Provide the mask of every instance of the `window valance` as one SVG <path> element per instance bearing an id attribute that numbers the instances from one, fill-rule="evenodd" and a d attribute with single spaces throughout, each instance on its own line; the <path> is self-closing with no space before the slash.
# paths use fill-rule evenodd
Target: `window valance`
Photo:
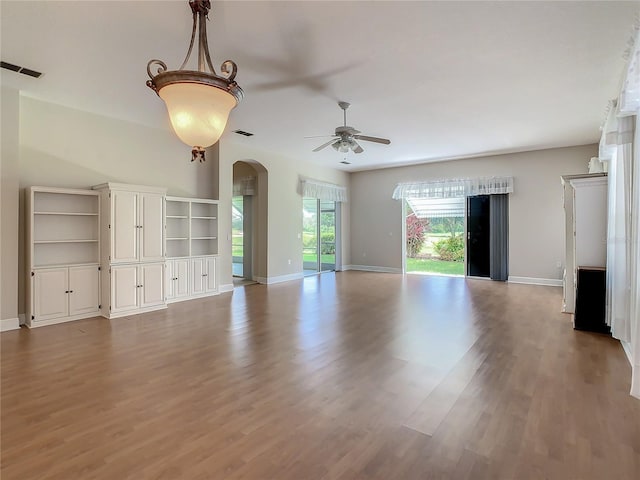
<path id="1" fill-rule="evenodd" d="M 455 179 L 443 179 L 428 181 L 399 183 L 396 187 L 392 196 L 395 199 L 412 198 L 456 198 L 468 196 L 491 194 L 504 194 L 513 192 L 513 177 L 481 177 L 479 178 Z"/>
<path id="2" fill-rule="evenodd" d="M 315 180 L 307 178 L 300 178 L 300 193 L 303 197 L 316 198 L 324 200 L 339 202 L 347 202 L 347 191 L 346 187 L 330 183 Z"/>
<path id="3" fill-rule="evenodd" d="M 635 35 L 631 42 L 631 46 L 627 52 L 628 58 L 628 64 L 626 74 L 624 79 L 619 97 L 619 109 L 621 115 L 636 115 L 640 110 L 640 28 L 636 27 Z"/>
<path id="4" fill-rule="evenodd" d="M 256 177 L 252 176 L 239 178 L 234 180 L 233 187 L 233 196 L 251 196 L 256 194 L 256 190 L 255 186 L 256 182 Z"/>
<path id="5" fill-rule="evenodd" d="M 634 127 L 633 121 L 620 110 L 618 102 L 615 100 L 610 101 L 605 122 L 602 128 L 601 138 L 599 144 L 599 160 L 602 162 L 607 162 L 611 160 L 619 145 L 633 143 Z"/>

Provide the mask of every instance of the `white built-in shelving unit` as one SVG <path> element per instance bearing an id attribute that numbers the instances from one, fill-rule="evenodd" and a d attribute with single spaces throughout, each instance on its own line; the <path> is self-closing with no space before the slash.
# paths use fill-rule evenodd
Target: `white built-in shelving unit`
<path id="1" fill-rule="evenodd" d="M 166 188 L 160 187 L 111 183 L 105 183 L 91 188 L 99 192 L 104 206 L 101 224 L 103 243 L 101 251 L 101 260 L 104 267 L 102 278 L 102 315 L 108 318 L 114 318 L 166 308 L 165 297 L 165 200 Z"/>
<path id="2" fill-rule="evenodd" d="M 167 197 L 165 211 L 166 209 L 166 256 L 173 258 L 189 256 L 189 232 L 190 228 L 189 221 L 189 202 L 178 199 L 171 199 L 171 197 Z"/>
<path id="3" fill-rule="evenodd" d="M 33 186 L 27 190 L 27 275 L 30 280 L 27 284 L 27 305 L 26 324 L 31 327 L 53 324 L 87 317 L 99 314 L 100 223 L 100 199 L 97 192 L 86 190 L 43 187 Z"/>
<path id="4" fill-rule="evenodd" d="M 185 300 L 190 298 L 214 294 L 218 292 L 217 277 L 218 233 L 218 200 L 177 197 L 166 197 L 165 216 L 166 237 L 166 302 Z"/>

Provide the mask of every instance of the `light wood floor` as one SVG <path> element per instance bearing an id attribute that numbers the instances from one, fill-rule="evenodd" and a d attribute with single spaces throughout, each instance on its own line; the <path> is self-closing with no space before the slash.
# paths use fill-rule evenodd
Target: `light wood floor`
<path id="1" fill-rule="evenodd" d="M 254 285 L 217 297 L 175 304 L 166 311 L 113 320 L 93 319 L 33 330 L 2 333 L 2 480 L 51 479 L 293 479 L 422 479 L 640 479 L 640 402 L 629 396 L 630 367 L 618 342 L 601 335 L 572 331 L 569 317 L 560 313 L 561 289 L 455 278 L 347 272 L 269 286 Z"/>

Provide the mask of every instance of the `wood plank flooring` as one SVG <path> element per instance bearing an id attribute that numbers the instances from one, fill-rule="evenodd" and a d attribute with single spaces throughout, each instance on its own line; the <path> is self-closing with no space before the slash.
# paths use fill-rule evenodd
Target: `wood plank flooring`
<path id="1" fill-rule="evenodd" d="M 629 396 L 631 370 L 619 343 L 608 337 L 572 330 L 569 316 L 561 314 L 561 289 L 457 278 L 345 272 L 269 286 L 253 285 L 216 297 L 170 305 L 168 310 L 113 320 L 91 319 L 32 330 L 23 329 L 1 334 L 1 480 L 54 479 L 275 479 L 279 480 L 436 479 L 640 479 L 640 401 Z"/>

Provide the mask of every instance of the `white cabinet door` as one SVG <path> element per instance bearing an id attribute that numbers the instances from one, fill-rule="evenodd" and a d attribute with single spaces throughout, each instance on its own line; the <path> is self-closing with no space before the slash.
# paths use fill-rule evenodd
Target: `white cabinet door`
<path id="1" fill-rule="evenodd" d="M 164 261 L 164 233 L 163 214 L 164 198 L 161 194 L 143 193 L 140 196 L 140 226 L 139 230 L 140 242 L 140 256 L 139 260 L 143 262 L 160 261 Z"/>
<path id="2" fill-rule="evenodd" d="M 133 192 L 123 191 L 111 191 L 111 222 L 110 226 L 111 238 L 111 263 L 120 263 L 133 262 L 138 260 L 138 231 L 140 230 L 138 220 L 138 194 Z"/>
<path id="3" fill-rule="evenodd" d="M 115 266 L 111 268 L 111 312 L 114 313 L 131 310 L 138 308 L 138 266 L 134 265 L 127 265 L 125 266 Z"/>
<path id="4" fill-rule="evenodd" d="M 205 269 L 206 267 L 204 258 L 192 258 L 191 261 L 192 283 L 192 289 L 191 291 L 192 295 L 197 295 L 205 293 L 205 278 L 204 274 L 206 273 Z"/>
<path id="5" fill-rule="evenodd" d="M 163 287 L 164 269 L 164 263 L 157 263 L 155 264 L 147 264 L 139 266 L 140 272 L 140 307 L 149 307 L 164 304 L 164 291 Z"/>
<path id="6" fill-rule="evenodd" d="M 174 272 L 175 264 L 175 260 L 170 260 L 165 263 L 165 289 L 166 299 L 169 300 L 175 298 L 175 284 L 176 278 Z"/>
<path id="7" fill-rule="evenodd" d="M 216 257 L 206 257 L 205 260 L 205 290 L 207 293 L 216 292 L 217 290 L 216 265 Z"/>
<path id="8" fill-rule="evenodd" d="M 99 297 L 99 274 L 98 267 L 94 266 L 83 266 L 79 267 L 69 267 L 69 315 L 74 315 L 94 312 L 98 313 Z"/>
<path id="9" fill-rule="evenodd" d="M 33 298 L 34 304 L 33 308 L 35 321 L 40 321 L 68 316 L 68 268 L 41 270 L 35 271 L 33 281 L 34 293 Z"/>
<path id="10" fill-rule="evenodd" d="M 175 280 L 174 283 L 174 293 L 176 298 L 180 298 L 185 297 L 189 295 L 189 259 L 180 259 L 178 260 L 174 260 L 173 271 Z"/>

